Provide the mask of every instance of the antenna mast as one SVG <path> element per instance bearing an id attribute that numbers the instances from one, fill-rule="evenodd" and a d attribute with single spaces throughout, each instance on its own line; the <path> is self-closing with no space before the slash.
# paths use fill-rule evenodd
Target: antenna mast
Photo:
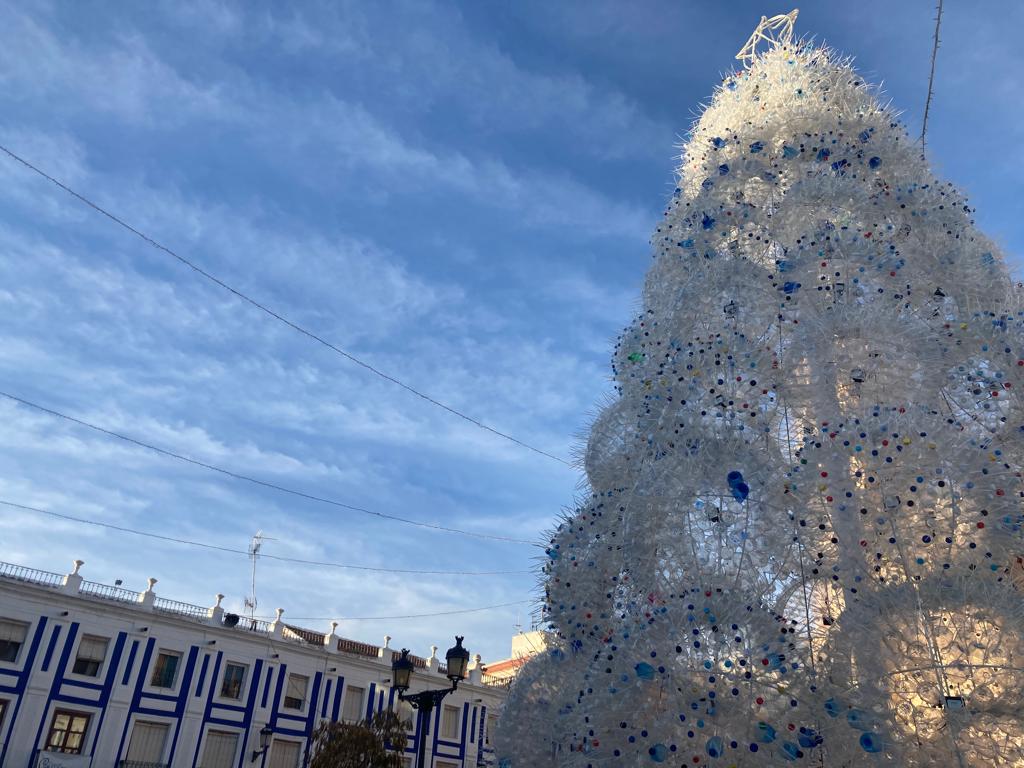
<path id="1" fill-rule="evenodd" d="M 255 620 L 255 615 L 258 602 L 256 596 L 256 566 L 260 551 L 264 540 L 275 540 L 265 536 L 260 529 L 251 539 L 248 549 L 248 553 L 251 563 L 251 590 L 249 596 L 244 599 L 244 605 L 248 609 L 250 620 Z"/>

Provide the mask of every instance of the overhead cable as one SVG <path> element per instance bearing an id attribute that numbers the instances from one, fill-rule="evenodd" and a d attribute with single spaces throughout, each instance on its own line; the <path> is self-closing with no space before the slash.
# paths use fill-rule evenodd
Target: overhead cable
<path id="1" fill-rule="evenodd" d="M 493 434 L 538 454 L 559 462 L 567 466 L 573 466 L 568 461 L 518 439 L 452 407 L 388 374 L 339 347 L 316 333 L 307 329 L 232 286 L 183 256 L 132 226 L 120 218 L 18 155 L 1 144 L 0 149 L 11 158 L 52 183 L 81 202 L 138 237 L 154 248 L 172 257 L 204 278 L 297 332 L 318 343 L 353 363 L 398 386 L 428 402 Z"/>
<path id="2" fill-rule="evenodd" d="M 0 499 L 0 505 L 44 515 L 64 520 L 98 527 L 138 536 L 189 546 L 250 557 L 251 553 L 247 550 L 233 548 L 180 538 L 65 514 Z M 259 557 L 287 563 L 371 572 L 398 574 L 480 576 L 524 574 L 531 571 L 473 571 L 409 569 L 388 567 L 378 567 L 287 557 L 260 552 Z"/>
<path id="3" fill-rule="evenodd" d="M 183 455 L 49 408 L 1 390 L 0 395 L 22 405 L 100 433 L 184 462 L 239 480 L 309 500 L 403 524 L 472 537 L 521 544 L 536 545 L 536 542 L 493 534 L 470 531 L 411 519 L 375 511 L 297 490 L 236 472 Z"/>

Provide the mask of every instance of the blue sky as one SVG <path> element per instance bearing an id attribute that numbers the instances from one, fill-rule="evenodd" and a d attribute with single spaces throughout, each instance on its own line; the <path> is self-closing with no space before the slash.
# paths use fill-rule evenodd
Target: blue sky
<path id="1" fill-rule="evenodd" d="M 555 454 L 568 457 L 609 387 L 608 359 L 614 337 L 630 318 L 650 255 L 646 241 L 672 189 L 677 144 L 762 14 L 790 10 L 751 2 L 295 3 L 194 1 L 167 4 L 0 2 L 0 141 L 165 244 L 330 340 L 449 404 Z M 577 492 L 580 474 L 450 416 L 271 321 L 3 156 L 0 169 L 0 389 L 231 470 L 386 513 L 519 538 L 536 539 Z M 356 564 L 451 570 L 530 570 L 539 552 L 531 547 L 455 536 L 390 523 L 241 483 L 100 436 L 9 402 L 0 402 L 0 499 L 241 549 L 258 528 L 270 536 L 267 553 Z M 968 191 L 982 229 L 1001 243 L 1015 266 L 1024 252 L 1020 170 L 1024 163 L 1024 53 L 1018 43 L 1024 4 L 947 0 L 928 151 L 940 173 Z M 249 578 L 246 558 L 149 541 L 5 508 L 0 511 L 1 559 L 59 572 L 81 557 L 86 578 L 140 588 L 153 575 L 163 596 L 206 604 L 220 591 L 239 609 Z M 284 606 L 286 618 L 415 614 L 512 602 L 538 595 L 534 574 L 465 577 L 359 573 L 262 561 L 259 576 L 260 615 Z M 865 77 L 884 84 L 914 134 L 920 132 L 934 14 L 933 2 L 802 2 L 797 29 L 854 56 Z M 459 633 L 486 658 L 505 656 L 518 608 L 405 621 L 343 621 L 339 633 L 372 642 L 387 634 L 421 654 Z"/>

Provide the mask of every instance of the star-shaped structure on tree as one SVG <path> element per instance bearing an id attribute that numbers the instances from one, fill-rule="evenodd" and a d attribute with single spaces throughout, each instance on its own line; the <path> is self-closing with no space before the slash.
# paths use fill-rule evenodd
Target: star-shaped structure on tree
<path id="1" fill-rule="evenodd" d="M 757 45 L 762 41 L 768 41 L 771 47 L 787 45 L 791 42 L 794 25 L 800 9 L 793 9 L 791 12 L 774 16 L 770 18 L 762 16 L 759 23 L 746 43 L 735 58 L 749 64 L 754 60 L 757 54 Z"/>

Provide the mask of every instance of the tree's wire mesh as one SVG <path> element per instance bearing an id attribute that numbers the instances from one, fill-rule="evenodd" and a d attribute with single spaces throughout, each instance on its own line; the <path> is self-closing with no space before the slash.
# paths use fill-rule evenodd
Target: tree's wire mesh
<path id="1" fill-rule="evenodd" d="M 1024 353 L 1023 303 L 995 246 L 974 228 L 970 206 L 954 188 L 937 180 L 897 119 L 845 60 L 804 43 L 779 44 L 724 80 L 684 147 L 677 191 L 653 238 L 654 261 L 646 280 L 641 313 L 619 338 L 612 363 L 619 396 L 596 418 L 583 459 L 591 493 L 552 535 L 544 568 L 545 616 L 557 638 L 552 651 L 529 663 L 513 689 L 495 740 L 499 762 L 513 768 L 673 765 L 678 766 L 1024 766 L 1024 603 L 1016 582 L 1021 571 Z"/>

